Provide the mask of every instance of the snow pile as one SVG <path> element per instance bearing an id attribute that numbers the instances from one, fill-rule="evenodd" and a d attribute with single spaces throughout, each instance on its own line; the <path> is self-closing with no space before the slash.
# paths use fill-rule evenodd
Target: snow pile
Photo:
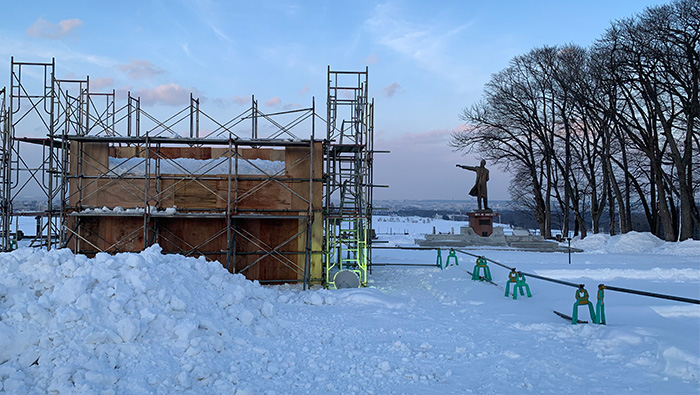
<path id="1" fill-rule="evenodd" d="M 242 354 L 250 353 L 252 347 L 247 339 L 279 334 L 280 323 L 276 320 L 273 306 L 267 300 L 275 300 L 273 290 L 263 288 L 239 275 L 230 275 L 219 263 L 173 255 L 161 255 L 159 246 L 154 246 L 140 254 L 98 255 L 93 259 L 73 255 L 68 249 L 47 251 L 23 249 L 2 255 L 0 297 L 2 309 L 0 329 L 0 376 L 5 392 L 27 393 L 30 388 L 44 392 L 81 392 L 96 393 L 105 388 L 115 388 L 117 393 L 142 393 L 154 390 L 169 392 L 174 388 L 208 387 L 215 392 L 231 392 L 242 373 L 228 366 Z M 217 373 L 212 373 L 211 366 L 218 366 Z"/>
<path id="2" fill-rule="evenodd" d="M 700 240 L 689 240 L 691 239 L 676 243 L 665 243 L 655 251 L 660 254 L 673 255 L 677 255 L 681 256 L 690 255 L 700 256 Z"/>
<path id="3" fill-rule="evenodd" d="M 571 243 L 572 247 L 583 249 L 587 253 L 609 254 L 624 253 L 654 254 L 677 255 L 696 255 L 700 256 L 700 241 L 694 240 L 689 240 L 679 243 L 667 243 L 660 239 L 650 233 L 642 233 L 634 231 L 628 233 L 619 235 L 611 236 L 607 234 L 592 234 L 583 239 L 577 238 L 573 239 Z"/>
<path id="4" fill-rule="evenodd" d="M 118 206 L 111 208 L 104 206 L 101 208 L 86 208 L 81 211 L 81 213 L 86 213 L 93 214 L 91 213 L 99 214 L 103 213 L 108 214 L 145 214 L 145 209 L 141 207 L 129 208 L 125 209 L 120 206 Z M 168 215 L 172 215 L 177 213 L 177 206 L 170 207 L 163 209 L 159 209 L 154 206 L 149 206 L 149 213 L 164 213 Z"/>
<path id="5" fill-rule="evenodd" d="M 235 173 L 235 163 L 231 161 L 231 166 L 229 169 L 229 162 L 227 158 L 221 158 L 205 160 L 186 158 L 179 158 L 175 159 L 164 159 L 160 161 L 160 174 L 202 174 L 217 175 Z M 284 175 L 285 167 L 285 161 L 275 161 L 259 159 L 254 159 L 250 160 L 238 160 L 238 174 L 253 175 L 267 174 L 272 175 L 277 173 Z M 145 172 L 146 158 L 121 158 L 109 157 L 109 167 L 112 173 L 119 175 L 127 175 L 144 176 Z M 155 171 L 156 159 L 149 159 L 149 170 L 151 174 Z"/>
<path id="6" fill-rule="evenodd" d="M 97 213 L 95 214 L 104 213 L 113 213 L 120 214 L 124 213 L 129 214 L 143 214 L 146 209 L 138 207 L 134 208 L 129 208 L 125 209 L 120 206 L 117 206 L 113 208 L 109 208 L 105 206 L 101 208 L 86 208 L 81 211 L 83 213 Z M 151 209 L 153 211 L 157 211 L 157 209 L 152 206 Z"/>

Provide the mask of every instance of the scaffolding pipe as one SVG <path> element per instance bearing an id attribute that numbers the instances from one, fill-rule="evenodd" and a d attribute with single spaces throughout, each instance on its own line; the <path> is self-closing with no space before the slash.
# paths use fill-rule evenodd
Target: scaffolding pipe
<path id="1" fill-rule="evenodd" d="M 3 211 L 1 235 L 4 249 L 8 239 L 13 195 L 26 186 L 24 178 L 39 185 L 45 195 L 45 206 L 38 210 L 40 229 L 35 242 L 52 249 L 56 242 L 80 252 L 115 252 L 141 249 L 160 241 L 191 255 L 225 255 L 225 266 L 235 273 L 237 255 L 252 255 L 245 252 L 237 254 L 238 236 L 242 235 L 274 263 L 283 265 L 296 273 L 298 280 L 310 287 L 313 262 L 314 246 L 314 226 L 318 208 L 314 206 L 315 182 L 325 183 L 325 178 L 315 178 L 314 160 L 319 160 L 315 152 L 315 100 L 310 109 L 263 114 L 252 95 L 250 139 L 241 139 L 230 129 L 241 121 L 236 118 L 222 124 L 200 111 L 199 100 L 190 95 L 190 106 L 161 122 L 140 108 L 140 99 L 128 94 L 126 105 L 117 109 L 115 90 L 110 93 L 91 93 L 89 76 L 84 80 L 59 80 L 55 78 L 55 63 L 20 63 L 11 58 L 9 107 L 4 102 L 0 111 L 0 126 L 2 133 L 2 203 Z M 162 176 L 162 160 L 170 160 L 163 147 L 185 146 L 192 147 L 228 146 L 228 174 L 221 175 L 183 169 L 183 176 Z M 241 147 L 274 149 L 295 147 L 309 150 L 309 154 L 288 165 L 286 170 L 271 174 L 240 153 Z M 296 221 L 298 233 L 281 243 L 247 231 L 245 218 L 259 219 L 268 224 L 281 220 Z M 215 220 L 217 228 L 190 243 L 164 225 L 167 218 Z M 304 202 L 294 208 L 285 206 L 262 208 L 242 201 L 268 185 L 277 185 L 296 202 Z M 133 150 L 118 150 L 124 158 L 143 158 L 144 176 L 116 174 L 104 160 L 105 152 L 124 145 Z M 151 211 L 151 207 L 161 208 L 189 185 L 199 189 L 209 203 L 200 205 L 196 199 L 185 205 L 186 212 L 170 213 Z M 84 208 L 100 206 L 100 194 L 107 191 L 117 198 L 106 206 L 114 205 L 122 192 L 124 200 L 144 209 L 139 212 L 83 212 Z M 15 127 L 29 115 L 38 116 L 48 135 L 47 139 L 14 137 Z M 125 236 L 105 236 L 93 226 L 106 218 L 135 222 L 124 229 Z M 25 90 L 24 79 L 30 66 L 43 70 L 44 85 L 35 92 Z M 27 163 L 19 152 L 25 143 L 42 145 L 41 164 Z M 311 139 L 299 139 L 292 129 L 311 119 Z M 215 130 L 205 138 L 200 137 L 200 114 L 215 124 Z M 246 176 L 239 173 L 242 160 L 254 165 L 263 175 Z M 260 138 L 259 120 L 267 121 L 275 128 L 270 137 Z M 299 168 L 290 178 L 285 172 L 305 162 L 309 163 L 308 174 Z M 189 119 L 189 138 L 176 134 Z M 79 93 L 73 96 L 65 89 L 72 84 L 78 84 Z M 228 200 L 225 206 L 210 207 L 211 200 Z M 140 123 L 142 111 L 148 124 L 142 136 Z M 226 247 L 211 244 L 225 238 Z M 309 182 L 308 189 L 299 188 L 297 183 Z M 273 119 L 278 116 L 287 116 L 286 120 Z M 164 133 L 172 133 L 173 137 L 159 136 Z M 219 181 L 224 188 L 212 187 Z M 143 236 L 143 243 L 134 242 Z M 216 138 L 226 132 L 226 138 Z M 11 159 L 16 152 L 16 163 Z"/>

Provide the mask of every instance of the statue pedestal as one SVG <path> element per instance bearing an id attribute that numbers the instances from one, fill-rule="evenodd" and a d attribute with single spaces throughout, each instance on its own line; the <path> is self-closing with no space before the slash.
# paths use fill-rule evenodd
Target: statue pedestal
<path id="1" fill-rule="evenodd" d="M 483 237 L 489 237 L 493 232 L 493 218 L 499 214 L 489 210 L 478 210 L 476 211 L 467 213 L 469 220 L 469 224 L 476 234 Z"/>

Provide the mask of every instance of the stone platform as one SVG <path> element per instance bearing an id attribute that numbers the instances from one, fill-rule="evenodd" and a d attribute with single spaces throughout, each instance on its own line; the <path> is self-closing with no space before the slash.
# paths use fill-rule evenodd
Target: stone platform
<path id="1" fill-rule="evenodd" d="M 531 235 L 526 231 L 517 231 L 512 235 L 506 236 L 501 227 L 494 227 L 492 233 L 488 236 L 483 236 L 477 235 L 471 227 L 460 227 L 460 233 L 454 234 L 426 234 L 424 239 L 415 239 L 415 243 L 422 247 L 450 247 L 454 248 L 465 247 L 485 246 L 492 247 L 503 247 L 521 250 L 543 252 L 569 252 L 568 248 L 561 245 L 555 241 L 545 240 L 543 236 Z M 571 252 L 583 252 L 579 249 L 571 248 Z"/>

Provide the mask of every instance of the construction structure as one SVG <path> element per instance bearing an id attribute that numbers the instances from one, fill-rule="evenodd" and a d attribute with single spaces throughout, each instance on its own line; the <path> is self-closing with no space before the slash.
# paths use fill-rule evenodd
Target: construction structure
<path id="1" fill-rule="evenodd" d="M 328 67 L 327 116 L 327 141 L 325 159 L 325 224 L 325 282 L 335 287 L 355 287 L 367 284 L 368 268 L 371 262 L 371 245 L 370 232 L 372 220 L 372 201 L 373 179 L 372 166 L 373 144 L 373 119 L 374 103 L 369 101 L 368 92 L 368 68 L 363 72 L 333 71 Z"/>
<path id="2" fill-rule="evenodd" d="M 318 116 L 313 100 L 311 107 L 273 113 L 263 113 L 252 96 L 250 108 L 222 123 L 201 110 L 199 100 L 191 96 L 189 105 L 163 120 L 143 110 L 140 98 L 127 94 L 126 103 L 119 107 L 116 92 L 91 92 L 89 80 L 58 79 L 55 75 L 55 63 L 17 62 L 12 58 L 10 90 L 1 90 L 0 125 L 2 129 L 0 246 L 4 252 L 12 249 L 22 234 L 13 221 L 22 216 L 36 218 L 36 233 L 30 236 L 32 246 L 44 248 L 65 248 L 90 256 L 99 253 L 137 252 L 157 243 L 166 252 L 217 260 L 230 271 L 264 283 L 302 282 L 305 286 L 322 282 L 329 287 L 339 287 L 327 271 L 352 270 L 366 284 L 366 272 L 372 258 L 367 242 L 367 231 L 371 226 L 371 192 L 372 106 L 367 103 L 367 72 L 328 72 L 328 119 Z M 26 194 L 38 194 L 41 205 L 30 210 L 16 208 Z M 352 87 L 337 85 L 337 75 L 358 77 Z M 316 123 L 328 125 L 326 138 L 316 138 Z M 355 115 L 340 121 L 340 109 L 349 106 Z M 338 251 L 353 258 L 336 259 Z"/>

